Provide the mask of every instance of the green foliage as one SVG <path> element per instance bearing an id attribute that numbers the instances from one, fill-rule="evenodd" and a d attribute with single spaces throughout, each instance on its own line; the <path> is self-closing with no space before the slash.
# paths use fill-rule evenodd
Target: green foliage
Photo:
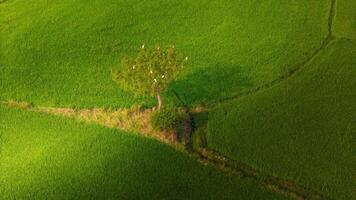
<path id="1" fill-rule="evenodd" d="M 120 70 L 114 70 L 112 74 L 114 79 L 122 89 L 133 92 L 134 94 L 139 95 L 154 96 L 166 90 L 169 84 L 179 76 L 187 63 L 188 57 L 184 58 L 179 54 L 174 46 L 162 47 L 158 45 L 152 49 L 146 48 L 143 44 L 137 56 L 133 58 L 127 56 L 122 59 Z"/>
<path id="2" fill-rule="evenodd" d="M 199 128 L 193 132 L 195 133 L 193 134 L 191 140 L 192 138 L 192 145 L 193 149 L 198 150 L 200 150 L 207 147 L 206 135 L 206 131 L 205 127 L 203 128 Z"/>
<path id="3" fill-rule="evenodd" d="M 201 111 L 199 112 L 194 112 L 192 113 L 194 129 L 195 129 L 193 134 L 192 135 L 191 140 L 192 138 L 192 147 L 197 150 L 200 150 L 207 147 L 206 134 L 207 131 L 208 113 L 207 111 Z"/>
<path id="4" fill-rule="evenodd" d="M 345 38 L 332 43 L 318 56 L 302 70 L 286 81 L 274 87 L 220 106 L 215 109 L 209 114 L 208 129 L 208 147 L 223 153 L 233 159 L 247 164 L 260 170 L 309 187 L 334 199 L 356 199 L 356 193 L 354 185 L 356 179 L 355 168 L 356 159 L 355 155 L 356 105 L 356 43 Z"/>
<path id="5" fill-rule="evenodd" d="M 161 130 L 168 130 L 166 131 L 176 130 L 182 122 L 185 116 L 182 112 L 177 109 L 178 108 L 164 106 L 162 109 L 155 111 L 151 118 L 151 124 L 154 129 Z"/>
<path id="6" fill-rule="evenodd" d="M 170 200 L 187 199 L 232 199 L 281 199 L 277 196 L 257 186 L 253 183 L 236 177 L 226 176 L 211 166 L 204 166 L 192 159 L 187 155 L 155 140 L 139 137 L 132 134 L 92 125 L 87 125 L 68 119 L 13 109 L 5 108 L 0 105 L 0 200 L 25 199 L 76 199 L 80 200 L 95 199 L 165 199 Z"/>

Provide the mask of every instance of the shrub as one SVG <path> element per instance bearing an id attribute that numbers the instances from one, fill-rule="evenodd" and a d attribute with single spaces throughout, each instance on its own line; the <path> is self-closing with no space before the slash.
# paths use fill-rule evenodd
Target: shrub
<path id="1" fill-rule="evenodd" d="M 172 107 L 162 107 L 162 109 L 157 110 L 152 116 L 150 121 L 153 128 L 157 130 L 164 131 L 169 131 L 176 130 L 179 126 L 184 118 L 184 113 L 183 113 L 177 109 Z"/>
<path id="2" fill-rule="evenodd" d="M 198 150 L 199 150 L 203 149 L 207 147 L 206 135 L 206 128 L 204 127 L 199 127 L 194 133 L 192 136 L 192 145 L 193 149 Z"/>

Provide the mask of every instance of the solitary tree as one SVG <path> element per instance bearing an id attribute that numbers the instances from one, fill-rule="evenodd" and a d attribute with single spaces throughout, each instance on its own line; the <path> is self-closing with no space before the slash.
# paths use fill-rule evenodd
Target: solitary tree
<path id="1" fill-rule="evenodd" d="M 188 60 L 188 57 L 185 58 L 178 53 L 174 46 L 162 47 L 158 45 L 154 48 L 151 49 L 147 48 L 143 44 L 136 58 L 127 56 L 122 59 L 121 68 L 112 71 L 113 78 L 122 89 L 133 92 L 134 94 L 144 96 L 157 97 L 158 105 L 158 109 L 162 108 L 163 102 L 161 94 L 167 89 L 168 85 L 180 75 L 184 68 Z"/>

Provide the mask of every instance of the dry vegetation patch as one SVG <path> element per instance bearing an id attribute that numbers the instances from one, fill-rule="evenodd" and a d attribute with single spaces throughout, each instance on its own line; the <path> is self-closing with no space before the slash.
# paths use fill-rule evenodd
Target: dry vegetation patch
<path id="1" fill-rule="evenodd" d="M 73 118 L 79 121 L 89 123 L 93 123 L 101 125 L 106 127 L 119 129 L 136 133 L 145 136 L 157 139 L 163 142 L 171 144 L 178 144 L 174 136 L 175 134 L 171 132 L 167 131 L 158 131 L 153 129 L 150 124 L 150 119 L 155 109 L 143 109 L 138 106 L 134 106 L 128 109 L 104 109 L 100 108 L 86 109 L 62 108 L 58 108 L 38 106 L 34 106 L 26 102 L 21 102 L 10 100 L 2 103 L 8 106 L 21 109 L 37 112 L 50 114 L 58 116 L 68 117 Z"/>

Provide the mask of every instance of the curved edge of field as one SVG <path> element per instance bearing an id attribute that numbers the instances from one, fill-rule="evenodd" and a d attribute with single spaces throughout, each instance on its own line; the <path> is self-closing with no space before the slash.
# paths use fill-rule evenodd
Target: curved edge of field
<path id="1" fill-rule="evenodd" d="M 241 180 L 237 177 L 227 176 L 210 166 L 201 165 L 188 156 L 154 140 L 141 138 L 124 132 L 92 125 L 87 125 L 70 120 L 45 114 L 33 113 L 0 106 L 0 172 L 0 199 L 66 199 L 70 198 L 85 199 L 177 199 L 283 199 L 277 195 L 267 191 L 251 182 Z"/>
<path id="2" fill-rule="evenodd" d="M 330 0 L 330 7 L 328 21 L 327 25 L 328 29 L 328 34 L 322 42 L 319 48 L 316 49 L 308 58 L 301 62 L 296 64 L 290 69 L 289 73 L 282 76 L 268 83 L 259 86 L 255 88 L 239 94 L 230 96 L 231 97 L 224 98 L 210 104 L 210 107 L 213 107 L 214 105 L 234 100 L 247 96 L 256 94 L 257 93 L 266 90 L 275 86 L 282 83 L 283 82 L 294 76 L 295 74 L 301 70 L 312 61 L 315 57 L 319 56 L 321 53 L 335 38 L 333 31 L 333 27 L 335 22 L 336 9 L 337 5 L 337 0 Z"/>
<path id="3" fill-rule="evenodd" d="M 245 163 L 257 169 L 286 179 L 314 189 L 332 198 L 353 199 L 356 195 L 352 187 L 355 177 L 350 175 L 356 166 L 351 163 L 356 163 L 352 156 L 353 149 L 352 142 L 355 138 L 355 129 L 356 109 L 355 105 L 356 97 L 351 91 L 356 90 L 356 83 L 354 78 L 356 74 L 356 61 L 354 57 L 356 50 L 356 43 L 349 39 L 340 39 L 333 42 L 319 55 L 301 71 L 296 75 L 286 81 L 258 93 L 241 98 L 218 106 L 209 114 L 208 129 L 208 147 L 224 154 L 235 160 Z"/>

